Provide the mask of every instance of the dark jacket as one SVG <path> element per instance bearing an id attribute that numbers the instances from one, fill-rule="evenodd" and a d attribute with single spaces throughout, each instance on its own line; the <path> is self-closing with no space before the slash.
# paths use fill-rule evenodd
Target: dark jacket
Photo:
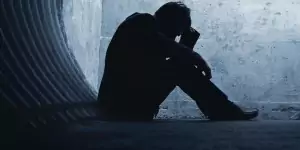
<path id="1" fill-rule="evenodd" d="M 181 62 L 192 64 L 193 51 L 179 44 L 172 39 L 167 39 L 164 35 L 159 33 L 155 19 L 152 15 L 148 14 L 135 13 L 130 16 L 119 26 L 112 39 L 107 50 L 105 62 L 105 66 L 103 78 L 100 86 L 98 98 L 101 110 L 111 114 L 116 113 L 124 114 L 127 113 L 132 114 L 145 112 L 146 113 L 152 112 L 157 108 L 159 104 L 155 103 L 156 95 L 159 91 L 158 85 L 163 80 L 161 74 L 164 70 L 162 63 L 165 61 L 166 57 L 171 57 Z"/>

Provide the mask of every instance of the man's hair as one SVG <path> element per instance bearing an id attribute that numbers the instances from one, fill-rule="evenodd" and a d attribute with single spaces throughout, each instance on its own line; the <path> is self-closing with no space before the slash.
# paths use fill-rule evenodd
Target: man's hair
<path id="1" fill-rule="evenodd" d="M 168 2 L 162 6 L 155 12 L 155 16 L 160 22 L 165 23 L 172 23 L 179 22 L 183 24 L 185 26 L 189 26 L 191 25 L 190 8 L 189 8 L 182 2 Z"/>

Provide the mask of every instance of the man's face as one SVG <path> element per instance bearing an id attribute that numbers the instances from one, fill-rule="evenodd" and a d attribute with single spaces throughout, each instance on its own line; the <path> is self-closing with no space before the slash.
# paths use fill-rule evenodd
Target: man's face
<path id="1" fill-rule="evenodd" d="M 174 21 L 169 21 L 162 25 L 162 30 L 163 30 L 162 32 L 168 37 L 173 39 L 174 38 L 175 40 L 176 36 L 178 36 L 182 35 L 184 31 L 186 31 L 191 26 L 184 24 L 184 23 L 179 20 L 181 19 Z"/>

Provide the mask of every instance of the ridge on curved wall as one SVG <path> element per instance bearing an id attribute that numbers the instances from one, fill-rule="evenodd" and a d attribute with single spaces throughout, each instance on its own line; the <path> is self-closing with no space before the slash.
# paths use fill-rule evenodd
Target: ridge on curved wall
<path id="1" fill-rule="evenodd" d="M 63 0 L 0 0 L 0 15 L 1 21 L 0 25 L 1 44 L 0 66 L 1 89 L 0 87 L 1 111 L 5 112 L 5 121 L 17 121 L 19 126 L 29 125 L 34 128 L 40 124 L 46 124 L 54 120 L 60 120 L 66 122 L 77 119 L 95 115 L 91 110 L 85 108 L 85 104 L 90 105 L 96 101 L 96 93 L 92 90 L 80 68 L 72 52 L 68 47 L 61 17 L 61 13 Z M 16 117 L 18 119 L 11 119 Z"/>

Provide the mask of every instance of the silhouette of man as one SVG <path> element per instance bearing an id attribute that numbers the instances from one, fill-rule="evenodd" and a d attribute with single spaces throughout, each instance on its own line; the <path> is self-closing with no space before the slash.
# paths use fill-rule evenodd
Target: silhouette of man
<path id="1" fill-rule="evenodd" d="M 197 31 L 191 28 L 191 24 L 190 9 L 180 2 L 170 2 L 165 4 L 156 11 L 154 15 L 143 13 L 135 13 L 130 16 L 119 26 L 112 39 L 107 50 L 104 73 L 99 91 L 98 100 L 100 111 L 100 115 L 103 120 L 128 121 L 143 121 L 152 120 L 157 113 L 160 105 L 174 88 L 178 86 L 194 100 L 202 112 L 211 120 L 248 120 L 257 116 L 258 112 L 254 111 L 245 112 L 232 102 L 228 100 L 227 96 L 217 87 L 210 81 L 211 75 L 211 71 L 204 59 L 197 53 L 192 50 L 200 35 Z M 179 43 L 175 41 L 176 36 L 182 36 Z"/>

